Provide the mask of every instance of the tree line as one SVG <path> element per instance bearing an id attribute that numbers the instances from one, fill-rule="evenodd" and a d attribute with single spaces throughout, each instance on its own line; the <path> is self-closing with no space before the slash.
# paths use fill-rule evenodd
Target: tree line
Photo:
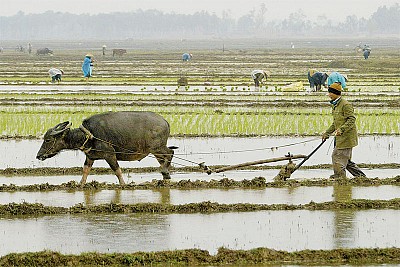
<path id="1" fill-rule="evenodd" d="M 75 39 L 110 40 L 136 38 L 155 38 L 159 39 L 178 38 L 206 38 L 247 37 L 275 38 L 286 37 L 320 37 L 325 36 L 352 37 L 360 35 L 400 35 L 400 8 L 399 3 L 389 7 L 385 6 L 379 7 L 370 18 L 359 18 L 354 15 L 348 17 L 343 21 L 332 21 L 323 16 L 317 17 L 317 22 L 313 22 L 300 10 L 279 21 L 272 21 L 267 19 L 267 10 L 264 5 L 259 8 L 234 20 L 226 11 L 220 16 L 203 11 L 188 15 L 172 13 L 165 13 L 158 10 L 138 10 L 134 12 L 117 12 L 97 15 L 64 13 L 49 11 L 39 14 L 25 14 L 21 12 L 9 17 L 0 17 L 0 39 L 5 40 L 68 40 Z"/>

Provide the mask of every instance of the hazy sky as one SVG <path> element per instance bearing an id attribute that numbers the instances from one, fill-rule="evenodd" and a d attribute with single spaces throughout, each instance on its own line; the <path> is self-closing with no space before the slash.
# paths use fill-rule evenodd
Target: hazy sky
<path id="1" fill-rule="evenodd" d="M 228 11 L 234 18 L 247 14 L 252 10 L 257 8 L 263 2 L 267 8 L 266 16 L 268 20 L 273 19 L 286 18 L 289 14 L 298 11 L 300 8 L 306 16 L 310 19 L 316 18 L 321 15 L 325 15 L 328 19 L 332 19 L 336 18 L 342 20 L 348 15 L 355 15 L 360 18 L 361 17 L 369 18 L 378 7 L 384 5 L 391 6 L 396 3 L 400 3 L 400 0 L 334 0 L 330 1 L 318 0 L 61 0 L 0 0 L 1 5 L 0 16 L 10 16 L 16 14 L 19 10 L 26 14 L 33 13 L 42 13 L 48 10 L 80 14 L 85 13 L 92 14 L 116 12 L 124 12 L 135 11 L 139 9 L 145 10 L 150 9 L 157 9 L 168 13 L 172 12 L 176 13 L 191 14 L 197 11 L 205 10 L 216 15 L 221 16 L 223 10 Z"/>

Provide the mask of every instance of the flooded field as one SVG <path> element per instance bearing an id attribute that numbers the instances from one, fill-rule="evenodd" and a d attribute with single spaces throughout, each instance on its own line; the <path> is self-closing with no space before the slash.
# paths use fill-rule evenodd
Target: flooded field
<path id="1" fill-rule="evenodd" d="M 250 250 L 260 247 L 291 252 L 306 250 L 317 250 L 385 248 L 399 247 L 400 237 L 397 230 L 397 222 L 400 218 L 398 209 L 336 209 L 324 210 L 279 210 L 244 212 L 210 212 L 189 214 L 157 212 L 153 213 L 33 215 L 1 215 L 0 220 L 0 257 L 15 252 L 35 252 L 45 250 L 56 251 L 65 254 L 77 254 L 93 251 L 104 253 L 124 253 L 192 249 L 205 250 L 215 256 L 221 247 L 234 250 Z M 80 205 L 84 207 L 113 204 L 134 205 L 138 204 L 149 205 L 156 203 L 168 205 L 188 205 L 206 202 L 235 205 L 239 203 L 247 203 L 263 205 L 305 205 L 311 203 L 348 202 L 354 200 L 388 201 L 400 198 L 400 188 L 398 183 L 393 185 L 361 186 L 335 184 L 330 186 L 297 186 L 248 189 L 233 188 L 189 189 L 174 189 L 167 186 L 162 188 L 132 190 L 120 189 L 46 190 L 32 191 L 0 191 L 0 206 L 12 203 L 35 203 L 50 207 L 69 208 Z M 289 152 L 293 154 L 309 154 L 320 142 L 320 137 L 171 137 L 168 144 L 178 146 L 173 163 L 172 182 L 187 180 L 209 181 L 223 179 L 241 180 L 264 176 L 267 182 L 272 182 L 283 161 L 265 165 L 269 168 L 236 170 L 208 175 L 200 170 L 196 164 L 203 162 L 210 166 L 228 165 L 283 156 Z M 46 184 L 57 185 L 80 181 L 80 173 L 84 160 L 84 154 L 79 151 L 65 151 L 45 162 L 34 159 L 42 140 L 34 139 L 2 139 L 0 143 L 0 152 L 6 156 L 0 164 L 5 175 L 0 175 L 0 184 L 17 186 Z M 364 136 L 360 138 L 360 144 L 354 151 L 354 161 L 360 164 L 368 177 L 386 179 L 398 176 L 400 137 L 389 136 Z M 331 174 L 330 159 L 332 143 L 327 143 L 290 177 L 295 180 L 326 179 Z M 124 174 L 127 183 L 139 184 L 162 179 L 157 170 L 158 164 L 154 158 L 149 157 L 139 162 L 121 162 L 121 166 L 127 170 Z M 114 174 L 98 174 L 94 171 L 89 177 L 88 181 L 113 184 L 118 182 Z M 61 175 L 52 174 L 52 169 L 71 171 L 77 173 Z M 93 167 L 109 169 L 105 162 L 98 161 Z M 40 171 L 47 169 L 49 173 L 41 176 Z M 192 167 L 195 171 L 186 171 L 185 167 Z"/>
<path id="2" fill-rule="evenodd" d="M 312 202 L 320 203 L 338 200 L 343 201 L 355 199 L 386 200 L 400 198 L 400 189 L 399 185 L 386 185 L 365 187 L 361 186 L 339 185 L 332 186 L 322 186 L 286 188 L 235 189 L 172 189 L 168 188 L 148 190 L 83 190 L 56 191 L 38 192 L 2 192 L 0 195 L 0 205 L 4 205 L 10 203 L 40 203 L 46 206 L 54 206 L 67 208 L 82 203 L 85 205 L 96 205 L 112 203 L 123 204 L 152 203 L 157 203 L 178 205 L 208 201 L 224 204 L 246 203 L 261 204 L 289 204 L 293 205 L 306 204 Z"/>
<path id="3" fill-rule="evenodd" d="M 3 157 L 0 162 L 0 264 L 14 253 L 36 252 L 32 257 L 51 259 L 67 257 L 56 253 L 69 254 L 82 260 L 88 252 L 99 252 L 92 257 L 104 266 L 110 258 L 122 257 L 122 264 L 172 264 L 179 259 L 188 259 L 199 264 L 229 263 L 231 258 L 238 257 L 236 262 L 257 263 L 257 259 L 272 255 L 272 262 L 296 265 L 318 259 L 324 260 L 314 265 L 345 264 L 349 267 L 350 258 L 360 256 L 356 264 L 374 266 L 382 258 L 387 267 L 399 263 L 400 234 L 398 230 L 400 189 L 400 114 L 398 64 L 400 59 L 392 57 L 395 47 L 384 45 L 375 48 L 373 55 L 367 62 L 342 42 L 336 50 L 320 47 L 310 54 L 309 46 L 294 50 L 271 47 L 226 52 L 199 50 L 194 52 L 194 60 L 185 64 L 180 61 L 180 51 L 170 51 L 161 55 L 156 51 L 129 51 L 124 58 L 97 55 L 94 75 L 87 84 L 80 75 L 81 56 L 88 51 L 63 50 L 48 58 L 23 55 L 3 54 L 0 69 L 0 153 Z M 44 131 L 58 123 L 69 120 L 77 128 L 85 117 L 101 112 L 123 110 L 152 111 L 163 115 L 172 126 L 168 146 L 177 146 L 172 164 L 171 181 L 163 182 L 155 157 L 147 157 L 139 162 L 120 162 L 127 185 L 122 187 L 104 160 L 96 161 L 85 187 L 78 186 L 85 157 L 82 151 L 63 151 L 55 157 L 42 161 L 36 159 Z M 326 92 L 308 92 L 307 70 L 311 68 L 344 73 L 350 78 L 345 96 L 355 106 L 360 143 L 353 151 L 353 159 L 367 175 L 365 179 L 330 180 L 333 143 L 332 137 L 285 182 L 277 182 L 273 179 L 287 160 L 216 173 L 216 169 L 224 166 L 284 156 L 289 153 L 307 155 L 321 143 L 321 132 L 331 124 L 331 112 Z M 50 85 L 47 69 L 51 64 L 64 62 L 65 77 L 60 85 Z M 256 91 L 249 76 L 250 71 L 260 67 L 267 69 L 270 75 L 267 82 Z M 177 78 L 188 77 L 188 86 L 177 86 Z M 202 162 L 213 171 L 210 175 L 198 167 Z M 30 259 L 26 254 L 19 254 L 14 259 Z M 65 265 L 73 266 L 76 262 L 68 260 Z M 300 84 L 296 90 L 291 89 L 292 84 Z M 156 254 L 162 259 L 150 260 Z"/>
<path id="4" fill-rule="evenodd" d="M 13 252 L 38 251 L 47 249 L 67 254 L 77 254 L 87 251 L 96 251 L 104 253 L 121 252 L 170 250 L 196 248 L 208 250 L 212 254 L 216 254 L 218 247 L 247 250 L 259 247 L 266 247 L 279 250 L 292 251 L 308 249 L 362 248 L 387 248 L 400 246 L 400 232 L 396 230 L 400 219 L 400 211 L 386 210 L 356 211 L 348 210 L 338 211 L 277 211 L 234 213 L 204 214 L 167 214 L 73 215 L 34 217 L 20 217 L 4 218 L 0 220 L 1 255 Z"/>
<path id="5" fill-rule="evenodd" d="M 214 137 L 207 138 L 173 137 L 168 140 L 168 145 L 177 146 L 173 163 L 176 163 L 176 167 L 187 166 L 198 166 L 194 163 L 205 162 L 208 166 L 221 165 L 229 165 L 265 159 L 282 157 L 288 153 L 295 154 L 308 154 L 321 143 L 320 137 L 254 137 L 240 138 L 226 137 L 222 138 Z M 0 169 L 11 168 L 23 168 L 56 167 L 64 168 L 73 167 L 82 167 L 85 157 L 81 151 L 64 151 L 54 157 L 41 162 L 35 158 L 43 140 L 0 140 L 0 153 L 8 156 L 0 161 Z M 356 163 L 377 164 L 400 163 L 400 136 L 366 136 L 360 137 L 359 144 L 353 151 L 353 159 Z M 333 147 L 332 137 L 307 161 L 304 166 L 310 165 L 331 164 L 331 154 Z M 139 162 L 121 162 L 121 167 L 158 167 L 158 162 L 152 157 L 148 157 Z M 103 161 L 96 161 L 94 167 L 108 167 L 107 163 Z M 287 163 L 277 162 L 268 165 L 281 165 Z"/>

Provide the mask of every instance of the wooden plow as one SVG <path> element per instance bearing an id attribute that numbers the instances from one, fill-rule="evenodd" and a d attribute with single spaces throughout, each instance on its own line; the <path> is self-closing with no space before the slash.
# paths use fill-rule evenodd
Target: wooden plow
<path id="1" fill-rule="evenodd" d="M 296 155 L 293 155 L 289 153 L 283 157 L 274 158 L 255 161 L 247 162 L 239 164 L 223 167 L 213 170 L 211 170 L 208 166 L 203 163 L 198 164 L 209 175 L 214 172 L 214 173 L 218 173 L 240 168 L 250 166 L 267 163 L 282 161 L 288 160 L 289 162 L 281 168 L 280 173 L 273 179 L 276 181 L 285 181 L 290 178 L 291 174 L 304 164 L 304 162 L 310 158 L 323 144 L 327 140 L 323 140 L 309 155 L 304 155 L 300 154 Z M 300 159 L 300 158 L 304 159 L 297 165 L 293 163 L 292 159 Z"/>

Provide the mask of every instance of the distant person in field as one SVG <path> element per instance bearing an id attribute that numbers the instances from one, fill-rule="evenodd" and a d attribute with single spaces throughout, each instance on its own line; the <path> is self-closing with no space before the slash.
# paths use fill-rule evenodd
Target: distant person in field
<path id="1" fill-rule="evenodd" d="M 193 56 L 191 55 L 193 54 L 188 53 L 184 53 L 182 56 L 182 60 L 185 61 L 187 61 L 191 60 Z"/>
<path id="2" fill-rule="evenodd" d="M 327 82 L 328 87 L 334 83 L 339 83 L 344 90 L 347 86 L 346 83 L 348 80 L 347 75 L 340 74 L 339 72 L 331 72 L 328 77 Z"/>
<path id="3" fill-rule="evenodd" d="M 362 51 L 363 51 L 363 53 L 364 59 L 368 59 L 368 58 L 370 55 L 371 48 L 366 44 L 365 44 Z"/>
<path id="4" fill-rule="evenodd" d="M 82 65 L 82 70 L 85 80 L 88 81 L 89 77 L 93 76 L 92 75 L 93 61 L 93 55 L 91 54 L 87 54 L 84 59 L 84 61 Z"/>
<path id="5" fill-rule="evenodd" d="M 106 52 L 106 47 L 108 46 L 104 45 L 102 47 L 102 55 L 105 56 Z"/>
<path id="6" fill-rule="evenodd" d="M 32 47 L 31 43 L 28 43 L 28 53 L 31 54 L 32 52 Z"/>
<path id="7" fill-rule="evenodd" d="M 64 72 L 62 69 L 52 68 L 48 71 L 49 74 L 52 79 L 52 83 L 55 83 L 57 81 L 58 83 L 61 82 L 62 74 L 63 76 Z"/>
<path id="8" fill-rule="evenodd" d="M 251 76 L 254 82 L 255 86 L 256 87 L 258 88 L 264 79 L 266 81 L 268 76 L 266 72 L 262 70 L 253 70 L 251 74 Z"/>
<path id="9" fill-rule="evenodd" d="M 319 72 L 315 70 L 311 69 L 308 73 L 308 79 L 310 86 L 310 90 L 313 91 L 321 91 L 322 86 L 327 87 L 326 85 L 326 81 L 328 77 L 328 74 L 324 72 Z"/>
<path id="10" fill-rule="evenodd" d="M 368 59 L 370 55 L 370 50 L 365 50 L 363 53 L 364 59 Z"/>

